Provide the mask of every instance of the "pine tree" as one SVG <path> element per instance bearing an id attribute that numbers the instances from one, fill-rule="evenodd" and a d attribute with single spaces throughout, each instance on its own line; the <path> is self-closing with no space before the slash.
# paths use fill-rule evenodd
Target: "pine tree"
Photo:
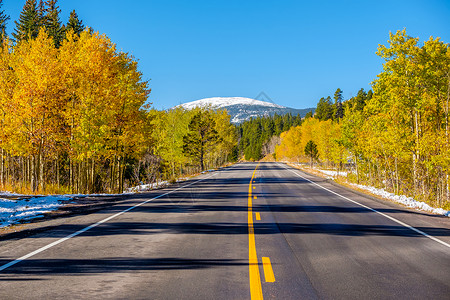
<path id="1" fill-rule="evenodd" d="M 311 118 L 313 117 L 313 113 L 314 112 L 311 111 L 307 112 L 304 118 L 304 119 Z"/>
<path id="2" fill-rule="evenodd" d="M 344 115 L 343 107 L 342 102 L 343 98 L 342 93 L 343 93 L 341 89 L 339 88 L 335 91 L 334 98 L 335 102 L 334 107 L 334 119 L 337 120 L 342 119 Z"/>
<path id="3" fill-rule="evenodd" d="M 313 161 L 318 159 L 318 152 L 317 145 L 311 140 L 307 142 L 307 143 L 304 150 L 305 154 L 310 158 L 310 164 L 312 168 L 312 165 Z"/>
<path id="4" fill-rule="evenodd" d="M 45 2 L 46 6 L 43 22 L 44 26 L 46 29 L 49 36 L 53 38 L 56 47 L 59 48 L 63 39 L 64 35 L 63 29 L 61 23 L 59 15 L 60 15 L 61 11 L 57 5 L 57 0 L 49 0 Z"/>
<path id="5" fill-rule="evenodd" d="M 328 96 L 327 98 L 322 98 L 320 99 L 315 112 L 315 118 L 324 121 L 331 119 L 332 119 L 333 115 L 333 108 L 331 100 L 331 97 Z"/>
<path id="6" fill-rule="evenodd" d="M 210 111 L 204 111 L 200 110 L 193 116 L 189 124 L 189 133 L 183 137 L 183 152 L 189 156 L 195 159 L 199 164 L 202 171 L 205 169 L 205 157 L 208 152 L 214 144 L 218 141 L 219 137 L 218 133 L 215 128 L 215 121 L 212 117 Z"/>
<path id="7" fill-rule="evenodd" d="M 38 19 L 39 23 L 39 27 L 43 27 L 44 26 L 45 16 L 45 5 L 44 0 L 40 0 L 38 5 L 37 8 Z"/>
<path id="8" fill-rule="evenodd" d="M 0 45 L 3 44 L 3 40 L 6 33 L 6 27 L 7 21 L 11 18 L 7 15 L 6 15 L 4 11 L 0 10 L 0 39 Z M 0 8 L 1 10 L 2 4 L 3 6 L 2 0 L 0 0 Z"/>
<path id="9" fill-rule="evenodd" d="M 65 28 L 65 30 L 66 32 L 72 29 L 73 30 L 75 34 L 80 35 L 83 30 L 84 30 L 84 26 L 82 22 L 79 18 L 74 9 L 70 14 L 69 20 Z"/>
<path id="10" fill-rule="evenodd" d="M 24 40 L 33 39 L 37 37 L 39 32 L 40 22 L 38 11 L 36 3 L 36 0 L 27 0 L 19 17 L 19 22 L 15 21 L 16 25 L 15 32 L 11 34 L 17 43 Z"/>
<path id="11" fill-rule="evenodd" d="M 363 88 L 361 88 L 358 92 L 356 97 L 355 98 L 355 109 L 361 111 L 363 110 L 366 104 L 367 97 L 367 93 L 365 92 Z M 371 94 L 372 96 L 372 93 Z"/>

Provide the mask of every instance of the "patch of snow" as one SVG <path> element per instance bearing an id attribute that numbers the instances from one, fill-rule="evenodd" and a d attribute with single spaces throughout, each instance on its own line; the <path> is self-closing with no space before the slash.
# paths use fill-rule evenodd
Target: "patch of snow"
<path id="1" fill-rule="evenodd" d="M 337 172 L 338 171 L 326 170 L 319 169 L 313 168 L 318 171 L 334 178 L 338 176 L 342 176 L 347 177 L 347 172 L 343 171 Z"/>
<path id="2" fill-rule="evenodd" d="M 424 202 L 418 201 L 410 197 L 403 195 L 398 195 L 388 192 L 383 189 L 379 189 L 374 187 L 362 185 L 355 184 L 351 184 L 351 185 L 364 190 L 368 191 L 373 194 L 378 195 L 382 197 L 402 204 L 408 207 L 428 212 L 435 214 L 443 215 L 449 217 L 450 217 L 450 211 L 447 211 L 441 208 L 434 208 L 430 206 Z"/>
<path id="3" fill-rule="evenodd" d="M 29 220 L 38 217 L 45 213 L 55 210 L 63 204 L 61 202 L 65 200 L 69 200 L 71 197 L 64 195 L 60 196 L 56 196 L 34 197 L 26 199 L 12 200 L 0 198 L 0 227 L 2 227 L 17 223 L 22 220 Z"/>
<path id="4" fill-rule="evenodd" d="M 161 188 L 165 187 L 169 185 L 169 182 L 167 181 L 159 181 L 161 182 L 157 182 L 150 184 L 143 184 L 133 187 L 127 189 L 127 192 L 132 193 L 140 192 L 144 191 L 148 191 L 154 189 Z"/>
<path id="5" fill-rule="evenodd" d="M 11 196 L 20 197 L 20 199 L 13 199 L 15 200 L 0 198 L 0 227 L 3 227 L 18 223 L 22 221 L 27 221 L 39 217 L 46 213 L 56 210 L 61 206 L 65 205 L 69 201 L 74 198 L 94 197 L 103 196 L 116 196 L 119 194 L 77 194 L 55 195 L 34 195 L 32 196 L 1 191 L 0 196 Z M 130 192 L 124 192 L 122 195 L 132 193 Z"/>
<path id="6" fill-rule="evenodd" d="M 163 188 L 169 186 L 170 183 L 167 181 L 160 181 L 158 182 L 157 182 L 149 184 L 143 184 L 133 187 L 127 189 L 127 193 L 134 193 L 138 192 L 149 191 L 155 189 Z M 181 177 L 183 178 L 178 178 L 176 182 L 180 182 L 184 181 L 188 179 L 187 177 Z M 206 172 L 210 172 L 215 170 L 206 170 L 208 171 L 203 171 Z"/>
<path id="7" fill-rule="evenodd" d="M 0 197 L 5 196 L 13 196 L 11 197 L 18 196 L 23 196 L 22 194 L 12 193 L 8 191 L 0 191 Z"/>
<path id="8" fill-rule="evenodd" d="M 272 103 L 254 99 L 242 97 L 213 97 L 211 98 L 207 98 L 194 101 L 186 103 L 176 106 L 177 107 L 182 107 L 189 110 L 198 107 L 204 107 L 211 106 L 215 108 L 223 108 L 228 107 L 234 105 L 257 105 L 269 107 L 282 108 L 286 108 L 286 107 Z"/>

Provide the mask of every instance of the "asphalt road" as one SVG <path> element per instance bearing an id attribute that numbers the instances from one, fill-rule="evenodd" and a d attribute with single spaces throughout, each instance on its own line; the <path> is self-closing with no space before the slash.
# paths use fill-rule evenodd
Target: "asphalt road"
<path id="1" fill-rule="evenodd" d="M 280 163 L 261 163 L 255 172 L 256 163 L 244 163 L 202 175 L 192 180 L 170 188 L 140 195 L 107 209 L 91 214 L 68 218 L 58 226 L 25 238 L 0 242 L 0 299 L 272 299 L 450 299 L 450 219 L 407 210 L 396 205 L 354 193 L 320 178 L 305 174 Z"/>

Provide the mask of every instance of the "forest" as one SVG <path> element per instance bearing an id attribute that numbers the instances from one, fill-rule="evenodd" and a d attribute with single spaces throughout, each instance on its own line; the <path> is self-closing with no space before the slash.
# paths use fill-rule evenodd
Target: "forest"
<path id="1" fill-rule="evenodd" d="M 68 23 L 63 25 L 60 19 L 60 11 L 56 0 L 43 1 L 27 0 L 24 6 L 11 38 L 5 35 L 5 27 L 9 17 L 0 9 L 1 48 L 0 48 L 0 182 L 3 190 L 24 193 L 96 193 L 101 192 L 118 193 L 133 185 L 165 179 L 175 180 L 179 176 L 195 173 L 225 164 L 236 150 L 237 133 L 227 113 L 206 108 L 187 111 L 180 109 L 165 111 L 155 111 L 147 101 L 150 89 L 147 81 L 143 80 L 136 61 L 132 56 L 117 50 L 115 44 L 105 35 L 101 35 L 83 24 L 74 10 L 71 14 Z"/>
<path id="2" fill-rule="evenodd" d="M 297 126 L 301 124 L 301 118 L 299 115 L 293 116 L 289 113 L 282 116 L 276 114 L 273 116 L 257 117 L 242 123 L 238 125 L 239 140 L 239 144 L 238 148 L 240 156 L 247 160 L 258 160 L 266 156 L 274 153 L 275 147 L 280 141 L 280 134 L 288 130 L 293 126 Z"/>
<path id="3" fill-rule="evenodd" d="M 449 122 L 450 78 L 450 55 L 449 44 L 443 42 L 438 38 L 431 37 L 422 44 L 415 38 L 408 36 L 405 30 L 390 33 L 388 45 L 380 45 L 376 53 L 384 60 L 383 70 L 372 83 L 373 92 L 360 90 L 357 96 L 342 102 L 342 93 L 339 88 L 334 95 L 335 104 L 331 102 L 331 97 L 323 98 L 319 101 L 315 117 L 304 120 L 301 126 L 293 127 L 288 131 L 281 134 L 281 143 L 277 146 L 276 155 L 279 160 L 301 161 L 306 162 L 313 161 L 322 167 L 348 171 L 350 180 L 360 183 L 383 188 L 394 193 L 407 195 L 439 207 L 450 209 L 449 175 L 450 171 Z M 315 155 L 311 150 L 311 142 L 317 150 Z"/>
<path id="4" fill-rule="evenodd" d="M 27 0 L 10 38 L 5 34 L 9 18 L 2 9 L 0 0 L 0 185 L 2 190 L 26 193 L 117 193 L 135 185 L 163 180 L 173 181 L 180 177 L 193 174 L 239 160 L 259 160 L 265 157 L 282 161 L 302 162 L 347 172 L 350 181 L 382 188 L 397 194 L 404 194 L 443 208 L 450 208 L 450 155 L 449 138 L 450 56 L 449 45 L 434 37 L 422 43 L 402 30 L 390 34 L 387 45 L 380 45 L 376 53 L 384 60 L 382 71 L 371 84 L 372 90 L 359 90 L 356 96 L 344 101 L 342 89 L 337 89 L 334 95 L 321 98 L 313 115 L 309 114 L 303 119 L 289 114 L 254 118 L 237 126 L 231 125 L 228 112 L 209 108 L 157 110 L 147 101 L 151 88 L 141 73 L 134 57 L 118 50 L 108 37 L 83 24 L 76 12 L 72 10 L 68 23 L 62 24 L 57 0 L 39 1 Z"/>

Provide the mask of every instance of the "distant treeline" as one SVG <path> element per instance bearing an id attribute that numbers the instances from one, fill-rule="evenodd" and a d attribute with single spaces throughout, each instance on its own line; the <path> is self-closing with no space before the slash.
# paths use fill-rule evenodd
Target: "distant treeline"
<path id="1" fill-rule="evenodd" d="M 258 160 L 264 157 L 265 155 L 273 153 L 275 149 L 275 145 L 279 143 L 278 137 L 283 132 L 288 130 L 293 126 L 297 126 L 301 124 L 301 118 L 299 115 L 293 116 L 289 114 L 253 118 L 240 124 L 238 127 L 239 133 L 239 153 L 247 160 Z"/>

